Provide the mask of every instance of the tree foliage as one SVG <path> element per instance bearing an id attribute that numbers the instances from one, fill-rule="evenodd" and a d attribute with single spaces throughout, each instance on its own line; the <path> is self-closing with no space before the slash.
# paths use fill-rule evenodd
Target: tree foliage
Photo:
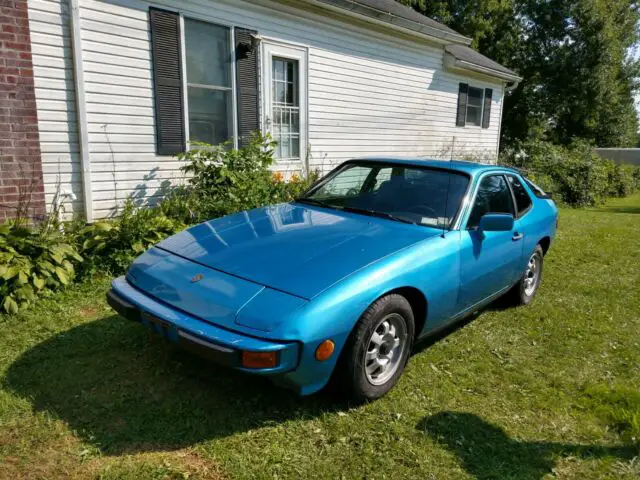
<path id="1" fill-rule="evenodd" d="M 505 105 L 503 127 L 503 146 L 530 139 L 548 140 L 554 143 L 568 145 L 577 138 L 602 147 L 636 146 L 638 123 L 633 101 L 640 64 L 629 52 L 638 41 L 639 5 L 632 0 L 399 0 L 418 11 L 447 25 L 472 39 L 472 46 L 489 57 L 517 71 L 524 79 L 516 90 L 507 95 Z"/>

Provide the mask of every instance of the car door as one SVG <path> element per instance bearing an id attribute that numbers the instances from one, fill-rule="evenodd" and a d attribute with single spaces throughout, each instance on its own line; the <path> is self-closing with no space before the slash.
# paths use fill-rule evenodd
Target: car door
<path id="1" fill-rule="evenodd" d="M 519 224 L 517 219 L 512 230 L 495 232 L 480 231 L 478 227 L 481 217 L 488 213 L 507 213 L 515 216 L 514 200 L 505 176 L 501 174 L 491 174 L 483 177 L 479 184 L 472 208 L 462 232 L 461 245 L 461 281 L 458 305 L 459 311 L 463 311 L 508 287 L 515 282 L 519 273 L 522 254 L 522 233 L 518 230 Z"/>
<path id="2" fill-rule="evenodd" d="M 506 174 L 506 177 L 513 194 L 515 202 L 517 231 L 524 236 L 522 243 L 523 254 L 521 259 L 520 270 L 519 274 L 524 272 L 529 256 L 533 251 L 540 237 L 536 232 L 536 226 L 534 221 L 535 213 L 533 213 L 533 203 L 532 199 L 524 186 L 524 181 L 520 176 L 513 174 Z"/>

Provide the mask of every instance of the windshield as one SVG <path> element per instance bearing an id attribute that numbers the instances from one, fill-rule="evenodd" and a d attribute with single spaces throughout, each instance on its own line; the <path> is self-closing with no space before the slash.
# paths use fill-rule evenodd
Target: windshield
<path id="1" fill-rule="evenodd" d="M 455 172 L 409 165 L 374 162 L 359 161 L 347 163 L 336 171 L 330 174 L 315 187 L 297 201 L 388 218 L 392 220 L 439 228 L 449 228 L 457 213 L 468 186 L 469 178 L 464 174 Z"/>

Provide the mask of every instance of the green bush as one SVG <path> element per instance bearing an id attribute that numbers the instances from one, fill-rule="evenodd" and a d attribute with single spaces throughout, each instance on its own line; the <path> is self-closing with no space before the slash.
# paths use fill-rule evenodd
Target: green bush
<path id="1" fill-rule="evenodd" d="M 9 223 L 0 226 L 0 299 L 2 311 L 13 314 L 32 303 L 38 296 L 47 294 L 71 282 L 75 275 L 75 265 L 83 260 L 72 243 L 56 230 L 44 229 L 33 229 L 29 227 Z"/>
<path id="2" fill-rule="evenodd" d="M 506 150 L 501 155 L 500 163 L 520 169 L 529 177 L 544 189 L 554 193 L 554 198 L 565 204 L 578 207 L 593 206 L 603 203 L 606 198 L 614 196 L 626 196 L 638 188 L 637 178 L 640 178 L 639 168 L 628 166 L 619 166 L 608 160 L 602 159 L 586 142 L 576 142 L 569 146 L 565 147 L 539 141 L 531 141 Z"/>
<path id="3" fill-rule="evenodd" d="M 630 165 L 622 165 L 614 164 L 612 162 L 612 173 L 610 174 L 611 196 L 620 197 L 625 197 L 633 193 L 638 187 L 635 182 L 634 171 L 639 169 Z"/>
<path id="4" fill-rule="evenodd" d="M 165 212 L 177 216 L 184 221 L 186 215 L 196 221 L 202 221 L 240 211 L 275 203 L 289 201 L 306 189 L 315 178 L 312 174 L 308 180 L 294 175 L 289 181 L 285 181 L 283 174 L 275 173 L 270 169 L 274 162 L 274 142 L 269 135 L 265 136 L 255 133 L 246 147 L 238 149 L 230 149 L 225 146 L 213 146 L 205 144 L 194 144 L 190 150 L 177 156 L 187 164 L 181 169 L 189 176 L 189 185 L 161 205 Z"/>
<path id="5" fill-rule="evenodd" d="M 134 259 L 150 247 L 167 237 L 180 231 L 186 227 L 181 221 L 168 218 L 160 208 L 136 208 L 132 202 L 128 201 L 124 206 L 121 216 L 115 219 L 103 221 L 73 229 L 69 229 L 68 234 L 74 238 L 85 260 L 81 266 L 81 273 L 87 275 L 99 270 L 117 274 L 123 272 Z"/>

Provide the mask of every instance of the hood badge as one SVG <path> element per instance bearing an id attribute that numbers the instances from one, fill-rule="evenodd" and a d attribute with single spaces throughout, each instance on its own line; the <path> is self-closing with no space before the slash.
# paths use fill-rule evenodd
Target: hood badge
<path id="1" fill-rule="evenodd" d="M 204 275 L 200 274 L 198 274 L 191 278 L 191 283 L 195 283 L 198 282 L 204 278 Z"/>

